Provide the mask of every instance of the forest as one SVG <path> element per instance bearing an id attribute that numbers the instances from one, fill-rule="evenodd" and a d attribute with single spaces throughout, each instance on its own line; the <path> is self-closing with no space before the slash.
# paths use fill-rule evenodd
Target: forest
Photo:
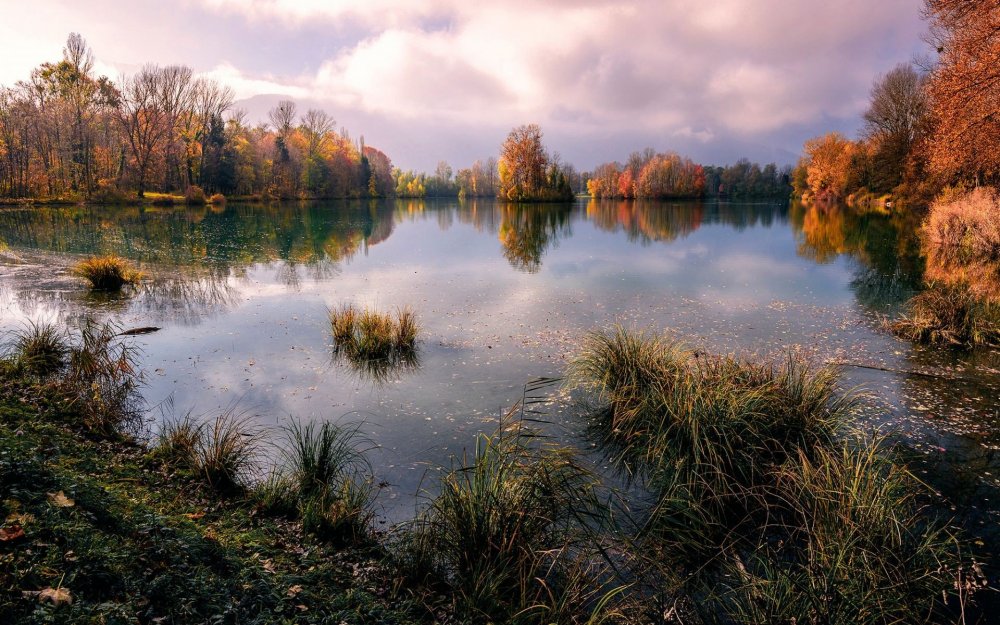
<path id="1" fill-rule="evenodd" d="M 60 61 L 43 63 L 12 87 L 0 87 L 0 199 L 119 203 L 153 195 L 154 201 L 181 197 L 191 204 L 232 196 L 252 200 L 381 197 L 491 197 L 519 201 L 566 201 L 581 193 L 600 198 L 778 197 L 790 193 L 791 169 L 753 163 L 745 159 L 726 167 L 702 166 L 674 153 L 658 154 L 651 147 L 631 155 L 625 164 L 607 163 L 585 173 L 543 147 L 541 127 L 530 123 L 513 129 L 496 156 L 491 156 L 456 171 L 442 160 L 431 174 L 394 168 L 388 155 L 365 143 L 363 135 L 355 139 L 324 109 L 298 110 L 295 101 L 283 100 L 270 110 L 265 122 L 254 122 L 236 104 L 233 90 L 214 79 L 197 76 L 190 67 L 146 65 L 134 74 L 116 80 L 94 74 L 94 53 L 81 34 L 71 33 Z"/>

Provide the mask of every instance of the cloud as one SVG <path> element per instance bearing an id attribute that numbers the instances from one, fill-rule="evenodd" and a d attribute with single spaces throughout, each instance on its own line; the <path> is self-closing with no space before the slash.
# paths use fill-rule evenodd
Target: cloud
<path id="1" fill-rule="evenodd" d="M 230 62 L 223 62 L 210 70 L 198 73 L 199 77 L 213 79 L 232 88 L 236 98 L 246 99 L 261 94 L 278 94 L 290 98 L 308 98 L 312 90 L 307 86 L 296 84 L 297 81 L 285 81 L 269 76 L 254 77 L 246 75 Z"/>
<path id="2" fill-rule="evenodd" d="M 311 84 L 311 96 L 371 112 L 405 118 L 445 118 L 464 123 L 529 120 L 582 131 L 601 125 L 622 126 L 703 140 L 723 135 L 758 136 L 785 126 L 858 115 L 873 75 L 910 55 L 921 26 L 914 0 L 827 3 L 786 0 L 695 2 L 691 0 L 643 1 L 624 4 L 603 1 L 538 3 L 520 0 L 498 3 L 373 1 L 364 3 L 279 0 L 203 0 L 207 6 L 253 20 L 280 19 L 288 28 L 307 20 L 354 24 L 361 36 L 320 67 Z"/>

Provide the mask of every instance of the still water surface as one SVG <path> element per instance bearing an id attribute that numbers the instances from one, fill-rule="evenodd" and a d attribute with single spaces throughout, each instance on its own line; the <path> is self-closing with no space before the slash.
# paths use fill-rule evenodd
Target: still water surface
<path id="1" fill-rule="evenodd" d="M 378 447 L 373 454 L 385 519 L 411 517 L 422 478 L 472 445 L 476 432 L 493 429 L 499 415 L 520 399 L 524 383 L 539 376 L 560 376 L 585 331 L 616 323 L 675 334 L 693 347 L 778 359 L 793 351 L 818 363 L 844 363 L 844 386 L 864 385 L 879 405 L 865 416 L 865 426 L 892 432 L 913 452 L 913 468 L 942 494 L 943 500 L 992 552 L 1000 510 L 1000 356 L 994 351 L 963 352 L 915 347 L 881 331 L 881 315 L 894 314 L 920 283 L 923 263 L 901 217 L 771 203 L 650 203 L 581 201 L 563 206 L 514 206 L 482 201 L 346 202 L 188 209 L 46 208 L 0 211 L 0 331 L 41 319 L 77 322 L 84 314 L 113 319 L 124 327 L 161 326 L 160 332 L 139 337 L 149 403 L 167 412 L 210 415 L 232 405 L 253 413 L 263 426 L 281 426 L 291 415 L 308 420 L 365 421 L 364 430 Z M 327 311 L 347 302 L 389 310 L 409 305 L 420 319 L 419 365 L 379 383 L 334 357 Z M 125 255 L 152 277 L 134 293 L 112 298 L 91 295 L 68 271 L 75 261 L 93 253 Z M 574 442 L 582 428 L 564 392 L 554 391 L 548 417 L 558 435 Z"/>

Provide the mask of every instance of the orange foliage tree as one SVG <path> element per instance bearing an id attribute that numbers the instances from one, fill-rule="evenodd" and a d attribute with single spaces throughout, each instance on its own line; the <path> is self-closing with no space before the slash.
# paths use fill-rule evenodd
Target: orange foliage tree
<path id="1" fill-rule="evenodd" d="M 1000 176 L 1000 4 L 994 0 L 926 0 L 925 13 L 931 23 L 931 39 L 937 49 L 939 61 L 931 74 L 929 84 L 934 127 L 929 143 L 929 154 L 932 168 L 956 179 L 995 180 Z"/>

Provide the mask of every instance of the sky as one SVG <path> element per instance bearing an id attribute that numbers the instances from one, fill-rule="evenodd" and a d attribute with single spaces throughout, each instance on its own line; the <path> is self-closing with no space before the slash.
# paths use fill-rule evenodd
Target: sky
<path id="1" fill-rule="evenodd" d="M 281 99 L 295 99 L 300 110 L 324 108 L 353 136 L 385 151 L 400 168 L 431 171 L 441 159 L 458 169 L 495 154 L 512 126 L 538 122 L 548 149 L 583 171 L 646 147 L 680 153 L 706 164 L 728 164 L 743 156 L 759 162 L 794 163 L 805 139 L 836 129 L 852 137 L 859 130 L 873 80 L 897 65 L 926 55 L 920 0 L 509 0 L 30 0 L 0 0 L 0 85 L 13 85 L 41 62 L 58 60 L 69 32 L 81 33 L 95 52 L 98 73 L 115 78 L 146 63 L 182 64 L 231 86 L 252 121 L 266 121 L 266 112 Z"/>

